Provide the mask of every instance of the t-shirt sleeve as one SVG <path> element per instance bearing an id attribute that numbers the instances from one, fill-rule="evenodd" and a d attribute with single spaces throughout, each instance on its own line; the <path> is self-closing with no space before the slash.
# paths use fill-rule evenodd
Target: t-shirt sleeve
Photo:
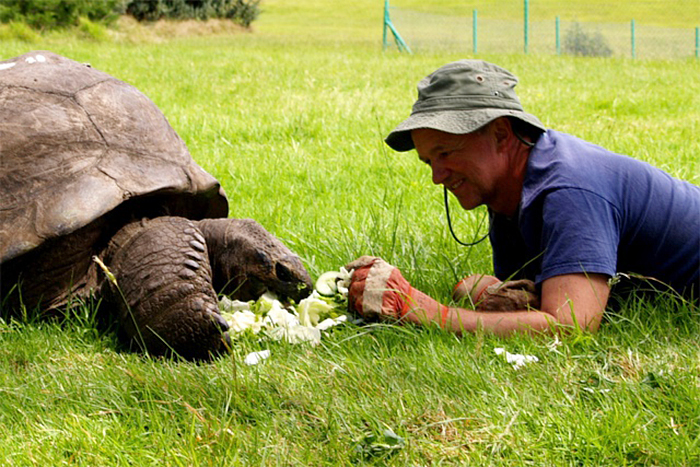
<path id="1" fill-rule="evenodd" d="M 620 236 L 620 216 L 614 206 L 597 194 L 583 189 L 573 188 L 564 188 L 549 192 L 544 198 L 542 208 L 542 220 L 541 245 L 543 252 L 540 274 L 536 278 L 537 283 L 558 275 L 576 273 L 597 273 L 612 276 L 616 273 L 618 248 Z"/>

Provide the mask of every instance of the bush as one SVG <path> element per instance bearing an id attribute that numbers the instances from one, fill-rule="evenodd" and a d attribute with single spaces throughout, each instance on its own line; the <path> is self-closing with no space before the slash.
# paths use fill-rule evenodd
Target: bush
<path id="1" fill-rule="evenodd" d="M 107 24 L 113 23 L 124 11 L 124 0 L 2 0 L 3 4 L 0 7 L 0 22 L 4 23 L 15 22 L 23 22 L 36 29 L 52 29 L 79 25 L 79 17 L 85 17 L 91 21 Z"/>
<path id="2" fill-rule="evenodd" d="M 608 57 L 612 55 L 612 50 L 608 45 L 603 35 L 598 31 L 591 33 L 585 31 L 579 23 L 573 23 L 572 27 L 568 30 L 564 40 L 564 52 L 576 56 L 589 56 Z"/>
<path id="3" fill-rule="evenodd" d="M 112 25 L 121 14 L 128 13 L 140 21 L 155 21 L 163 18 L 174 19 L 193 19 L 206 20 L 212 18 L 221 18 L 228 19 L 247 28 L 260 15 L 259 0 L 0 0 L 0 23 L 21 23 L 38 30 L 46 30 L 76 26 L 83 32 L 91 36 L 102 35 L 96 25 Z"/>
<path id="4" fill-rule="evenodd" d="M 260 0 L 130 0 L 125 11 L 140 21 L 156 21 L 163 18 L 174 19 L 193 19 L 206 20 L 212 18 L 227 18 L 247 28 L 256 19 L 260 12 L 259 7 Z"/>
<path id="5" fill-rule="evenodd" d="M 230 3 L 236 5 L 232 8 L 230 8 L 226 14 L 226 18 L 230 19 L 239 24 L 245 27 L 249 27 L 252 22 L 259 16 L 260 12 L 259 6 L 260 0 L 236 0 Z"/>

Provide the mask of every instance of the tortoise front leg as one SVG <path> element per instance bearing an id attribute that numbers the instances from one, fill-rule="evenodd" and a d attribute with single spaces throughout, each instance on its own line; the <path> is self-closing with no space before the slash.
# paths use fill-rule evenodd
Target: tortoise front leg
<path id="1" fill-rule="evenodd" d="M 130 346 L 135 346 L 154 355 L 177 354 L 188 360 L 206 360 L 225 349 L 224 339 L 228 324 L 218 313 L 217 296 L 212 286 L 211 273 L 206 244 L 201 233 L 190 220 L 178 217 L 161 217 L 135 222 L 127 225 L 117 232 L 110 242 L 103 260 L 115 277 L 118 287 L 108 281 L 103 285 L 108 304 L 115 307 L 121 333 Z"/>

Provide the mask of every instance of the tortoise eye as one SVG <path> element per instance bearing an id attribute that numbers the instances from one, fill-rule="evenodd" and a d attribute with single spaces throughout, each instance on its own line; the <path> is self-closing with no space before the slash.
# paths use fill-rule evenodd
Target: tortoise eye
<path id="1" fill-rule="evenodd" d="M 290 282 L 293 280 L 293 276 L 291 272 L 288 267 L 283 264 L 278 262 L 275 267 L 276 277 L 281 281 L 286 282 Z"/>

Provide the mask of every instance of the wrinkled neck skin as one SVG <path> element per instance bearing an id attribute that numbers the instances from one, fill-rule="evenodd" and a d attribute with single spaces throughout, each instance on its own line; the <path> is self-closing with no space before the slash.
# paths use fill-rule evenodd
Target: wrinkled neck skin
<path id="1" fill-rule="evenodd" d="M 231 224 L 228 219 L 206 219 L 196 223 L 206 241 L 213 277 L 213 286 L 217 293 L 230 294 L 237 291 L 236 296 L 243 294 L 241 299 L 246 300 L 253 299 L 248 297 L 260 291 L 263 287 L 259 285 L 245 284 L 247 278 L 242 266 L 233 256 L 232 251 L 239 250 L 235 240 L 229 231 Z M 245 285 L 246 290 L 240 290 Z"/>
<path id="2" fill-rule="evenodd" d="M 213 281 L 215 290 L 241 300 L 256 300 L 267 290 L 274 292 L 281 299 L 290 298 L 297 301 L 309 294 L 313 288 L 312 282 L 299 257 L 293 253 L 278 239 L 267 231 L 258 223 L 250 219 L 205 219 L 196 223 L 206 240 L 214 277 Z"/>
<path id="3" fill-rule="evenodd" d="M 512 135 L 504 145 L 503 154 L 506 159 L 506 168 L 499 184 L 499 196 L 494 202 L 489 204 L 489 208 L 493 211 L 509 218 L 513 217 L 517 214 L 522 196 L 524 180 L 527 170 L 527 164 L 531 148 L 526 146 Z"/>

